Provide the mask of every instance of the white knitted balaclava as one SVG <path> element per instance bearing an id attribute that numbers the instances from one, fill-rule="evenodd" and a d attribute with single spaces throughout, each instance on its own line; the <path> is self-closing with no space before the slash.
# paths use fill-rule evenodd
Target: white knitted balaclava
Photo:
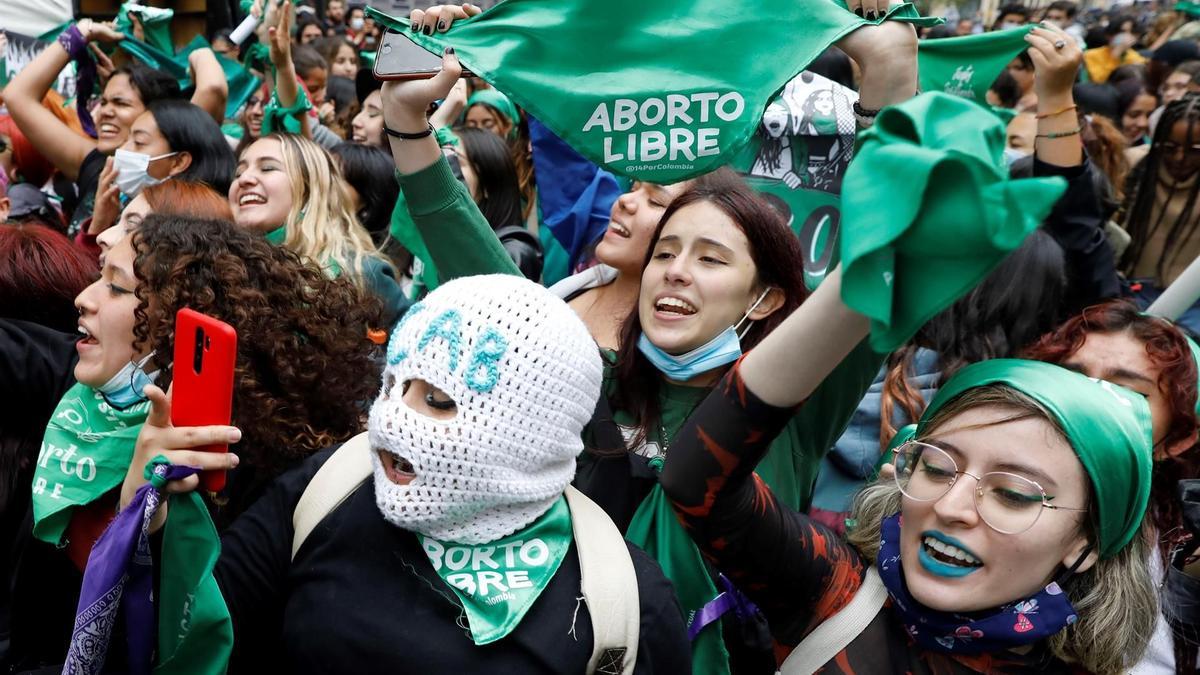
<path id="1" fill-rule="evenodd" d="M 582 322 L 567 305 L 538 284 L 516 276 L 492 275 L 459 279 L 443 285 L 409 309 L 389 340 L 382 392 L 370 411 L 369 428 L 377 505 L 386 520 L 398 526 L 439 540 L 473 545 L 489 542 L 521 530 L 541 515 L 560 497 L 574 476 L 577 456 L 582 450 L 581 431 L 592 415 L 601 389 L 602 365 L 599 350 Z M 405 382 L 423 379 L 457 402 L 454 419 L 438 420 L 414 411 L 402 401 Z M 388 479 L 378 452 L 383 450 L 412 464 L 415 479 L 403 486 Z"/>

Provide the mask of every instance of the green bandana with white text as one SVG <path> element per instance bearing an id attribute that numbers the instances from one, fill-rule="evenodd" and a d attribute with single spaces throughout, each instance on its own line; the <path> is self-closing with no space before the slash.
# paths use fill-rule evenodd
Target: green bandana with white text
<path id="1" fill-rule="evenodd" d="M 986 106 L 986 94 L 991 85 L 1012 60 L 1029 46 L 1024 37 L 1037 26 L 1032 24 L 1016 28 L 960 37 L 922 40 L 918 46 L 919 86 L 922 92 L 939 91 L 971 100 Z"/>
<path id="2" fill-rule="evenodd" d="M 644 2 L 640 0 L 506 0 L 478 16 L 456 23 L 446 32 L 428 36 L 410 31 L 407 22 L 368 8 L 367 13 L 385 27 L 399 30 L 436 55 L 453 45 L 463 64 L 498 89 L 586 157 L 615 173 L 658 184 L 674 183 L 709 172 L 727 163 L 756 131 L 768 102 L 797 74 L 830 45 L 857 28 L 884 20 L 868 21 L 847 10 L 843 3 L 826 0 L 775 3 L 768 16 L 727 0 L 675 0 L 671 2 Z M 890 7 L 886 18 L 921 25 L 938 25 L 942 19 L 921 17 L 912 3 Z"/>
<path id="3" fill-rule="evenodd" d="M 512 535 L 482 545 L 466 545 L 440 541 L 421 535 L 422 547 L 438 575 L 450 586 L 463 604 L 473 641 L 477 645 L 485 645 L 502 639 L 514 630 L 557 572 L 569 548 L 573 537 L 570 513 L 565 498 L 561 497 L 548 511 L 523 530 Z"/>
<path id="4" fill-rule="evenodd" d="M 132 457 L 137 437 L 151 405 L 147 400 L 122 411 L 111 407 L 98 391 L 81 383 L 77 383 L 63 395 L 48 423 L 35 468 L 32 492 L 35 538 L 58 545 L 69 522 L 72 508 L 89 504 L 123 482 Z"/>

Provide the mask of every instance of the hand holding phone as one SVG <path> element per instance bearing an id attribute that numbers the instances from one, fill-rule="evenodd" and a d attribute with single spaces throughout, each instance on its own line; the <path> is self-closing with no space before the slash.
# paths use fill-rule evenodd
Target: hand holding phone
<path id="1" fill-rule="evenodd" d="M 376 78 L 383 81 L 425 79 L 433 78 L 442 68 L 442 57 L 428 51 L 405 34 L 389 30 L 385 33 L 377 54 L 373 73 Z M 462 76 L 471 76 L 470 72 L 464 69 Z"/>
<path id="2" fill-rule="evenodd" d="M 229 425 L 231 421 L 234 372 L 237 349 L 236 331 L 225 322 L 184 307 L 176 315 L 171 415 L 172 424 L 176 426 L 198 426 Z M 224 488 L 226 476 L 224 471 L 207 471 L 201 474 L 201 486 L 206 490 L 216 492 Z M 198 449 L 203 451 L 224 453 L 228 451 L 228 445 L 210 445 Z"/>

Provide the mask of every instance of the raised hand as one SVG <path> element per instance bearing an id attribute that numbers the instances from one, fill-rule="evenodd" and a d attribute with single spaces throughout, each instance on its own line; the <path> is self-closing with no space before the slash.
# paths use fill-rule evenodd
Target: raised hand
<path id="1" fill-rule="evenodd" d="M 92 217 L 88 227 L 88 234 L 95 236 L 100 234 L 116 224 L 121 212 L 120 191 L 116 183 L 117 172 L 114 166 L 114 159 L 110 156 L 106 161 L 100 177 L 97 189 Z"/>
<path id="2" fill-rule="evenodd" d="M 291 31 L 294 18 L 293 3 L 288 0 L 275 13 L 276 23 L 268 27 L 268 40 L 271 61 L 278 70 L 283 64 L 291 64 Z"/>
<path id="3" fill-rule="evenodd" d="M 241 431 L 235 427 L 219 425 L 196 427 L 174 427 L 171 422 L 171 396 L 155 385 L 148 385 L 144 391 L 151 403 L 151 410 L 139 433 L 134 452 L 121 492 L 121 509 L 125 508 L 134 498 L 138 488 L 148 482 L 144 477 L 144 469 L 156 455 L 163 455 L 173 464 L 197 467 L 202 470 L 227 470 L 235 468 L 240 460 L 234 453 L 215 453 L 191 450 L 193 448 L 211 445 L 232 444 L 241 440 Z M 199 474 L 194 474 L 186 478 L 168 483 L 164 490 L 169 493 L 184 493 L 194 491 L 199 485 Z M 165 502 L 155 515 L 150 531 L 156 531 L 165 523 L 167 510 Z"/>
<path id="4" fill-rule="evenodd" d="M 460 5 L 440 5 L 432 6 L 424 10 L 415 9 L 410 12 L 411 30 L 431 35 L 435 32 L 444 32 L 450 28 L 454 21 L 473 17 L 481 13 L 482 9 L 470 3 Z"/>

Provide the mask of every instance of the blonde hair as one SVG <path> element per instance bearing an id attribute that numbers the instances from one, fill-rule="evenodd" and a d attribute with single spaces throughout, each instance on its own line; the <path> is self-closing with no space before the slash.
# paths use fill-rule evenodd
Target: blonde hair
<path id="1" fill-rule="evenodd" d="M 1142 533 L 1113 557 L 1099 560 L 1088 570 L 1073 575 L 1062 584 L 1080 620 L 1046 640 L 1052 654 L 1063 661 L 1079 665 L 1089 672 L 1100 674 L 1127 672 L 1143 655 L 1158 619 L 1157 593 L 1149 569 L 1149 557 L 1154 537 L 1149 526 L 1143 526 Z M 853 526 L 847 533 L 847 540 L 867 561 L 874 561 L 878 556 L 883 520 L 900 511 L 902 495 L 894 480 L 883 480 L 864 488 L 856 497 L 852 509 Z M 1014 412 L 1005 421 L 1036 417 L 1045 419 L 1066 439 L 1053 417 L 1036 401 L 1007 386 L 991 385 L 969 390 L 944 406 L 929 420 L 924 431 L 931 432 L 967 409 L 985 405 L 1002 406 Z M 1090 516 L 1081 523 L 1081 531 L 1094 541 L 1095 505 L 1088 482 Z"/>
<path id="2" fill-rule="evenodd" d="M 337 165 L 327 151 L 312 141 L 294 134 L 272 133 L 264 137 L 277 140 L 282 148 L 282 163 L 291 180 L 292 205 L 286 220 L 285 247 L 327 268 L 334 265 L 361 290 L 365 290 L 364 263 L 372 257 L 390 267 L 390 263 L 375 247 L 368 232 L 359 221 L 353 210 L 348 188 Z"/>

